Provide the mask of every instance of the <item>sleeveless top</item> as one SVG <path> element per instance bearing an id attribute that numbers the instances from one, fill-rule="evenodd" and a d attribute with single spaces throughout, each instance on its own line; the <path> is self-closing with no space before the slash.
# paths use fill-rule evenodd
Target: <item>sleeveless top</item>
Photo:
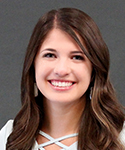
<path id="1" fill-rule="evenodd" d="M 77 146 L 78 142 L 77 141 L 71 145 L 69 146 L 67 146 L 61 143 L 60 141 L 61 141 L 68 138 L 74 137 L 78 135 L 78 133 L 76 133 L 68 135 L 55 139 L 49 135 L 42 131 L 39 131 L 39 134 L 43 136 L 47 139 L 49 140 L 49 141 L 42 144 L 38 144 L 36 140 L 35 141 L 34 146 L 33 144 L 32 150 L 45 150 L 44 147 L 49 145 L 51 144 L 55 144 L 59 146 L 60 148 L 60 150 L 77 150 Z M 6 150 L 6 144 L 8 136 L 11 134 L 13 126 L 13 120 L 9 120 L 6 124 L 0 131 L 0 150 Z M 119 135 L 119 138 L 123 145 L 125 146 L 125 121 L 123 127 L 123 128 Z"/>

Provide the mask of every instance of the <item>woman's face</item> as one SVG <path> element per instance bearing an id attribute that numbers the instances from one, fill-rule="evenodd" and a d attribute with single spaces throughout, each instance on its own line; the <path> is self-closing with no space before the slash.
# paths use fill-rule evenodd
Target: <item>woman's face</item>
<path id="1" fill-rule="evenodd" d="M 61 102 L 65 103 L 69 102 L 73 102 L 81 99 L 81 96 L 84 100 L 86 98 L 85 93 L 89 86 L 91 79 L 92 70 L 92 66 L 90 62 L 83 52 L 76 43 L 68 34 L 63 31 L 59 29 L 53 29 L 48 35 L 44 41 L 35 59 L 35 73 L 36 83 L 38 87 L 38 88 L 47 100 L 54 102 Z"/>

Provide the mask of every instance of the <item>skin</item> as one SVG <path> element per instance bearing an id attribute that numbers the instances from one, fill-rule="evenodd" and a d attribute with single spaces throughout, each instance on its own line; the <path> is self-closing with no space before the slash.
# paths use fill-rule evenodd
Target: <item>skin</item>
<path id="1" fill-rule="evenodd" d="M 42 130 L 50 135 L 55 138 L 57 138 L 65 135 L 74 133 L 78 131 L 78 123 L 85 106 L 86 100 L 86 91 L 88 88 L 91 81 L 92 67 L 91 63 L 76 43 L 68 34 L 63 31 L 59 29 L 52 29 L 44 41 L 36 57 L 35 62 L 35 73 L 36 83 L 38 88 L 44 96 L 45 118 L 44 123 L 41 129 Z M 76 137 L 64 141 L 65 144 L 70 145 L 77 140 Z M 47 141 L 42 136 L 38 136 L 37 140 L 39 144 Z M 53 144 L 53 145 L 47 147 L 47 150 L 54 148 L 55 150 L 60 148 Z"/>

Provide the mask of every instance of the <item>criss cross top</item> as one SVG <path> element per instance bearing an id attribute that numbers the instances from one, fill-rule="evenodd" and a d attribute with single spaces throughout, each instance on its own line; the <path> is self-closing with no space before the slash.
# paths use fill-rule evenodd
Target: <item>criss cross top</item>
<path id="1" fill-rule="evenodd" d="M 68 135 L 55 139 L 49 135 L 42 131 L 39 131 L 39 134 L 43 136 L 49 140 L 49 141 L 42 144 L 39 144 L 38 147 L 39 150 L 46 150 L 43 148 L 52 144 L 55 144 L 62 148 L 61 150 L 70 150 L 68 149 L 72 146 L 74 147 L 76 144 L 76 142 L 71 145 L 71 146 L 67 146 L 61 143 L 60 141 L 64 140 L 68 138 L 74 137 L 78 135 L 78 133 L 76 133 Z"/>

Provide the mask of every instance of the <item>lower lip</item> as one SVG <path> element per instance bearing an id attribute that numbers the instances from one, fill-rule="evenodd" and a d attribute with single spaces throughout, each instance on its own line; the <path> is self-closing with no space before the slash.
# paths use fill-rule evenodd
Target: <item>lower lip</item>
<path id="1" fill-rule="evenodd" d="M 66 91 L 71 89 L 75 84 L 75 83 L 70 86 L 66 87 L 60 87 L 52 85 L 49 81 L 49 83 L 53 89 L 57 90 L 58 91 Z"/>

